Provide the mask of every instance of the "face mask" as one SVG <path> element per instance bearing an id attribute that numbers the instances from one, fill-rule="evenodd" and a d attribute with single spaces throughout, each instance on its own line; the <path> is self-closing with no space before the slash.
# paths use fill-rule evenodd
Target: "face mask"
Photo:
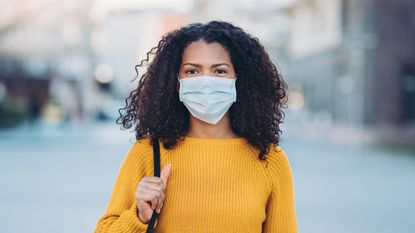
<path id="1" fill-rule="evenodd" d="M 236 101 L 236 90 L 235 83 L 236 79 L 223 78 L 211 76 L 200 76 L 196 77 L 178 79 L 180 83 L 179 95 L 180 101 L 183 102 L 189 111 L 194 117 L 211 124 L 216 124 L 225 114 L 232 104 L 232 103 Z"/>

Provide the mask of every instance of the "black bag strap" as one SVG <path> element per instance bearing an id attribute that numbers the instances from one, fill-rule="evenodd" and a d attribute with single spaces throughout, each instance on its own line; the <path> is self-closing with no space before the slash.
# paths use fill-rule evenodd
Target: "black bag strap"
<path id="1" fill-rule="evenodd" d="M 153 152 L 154 170 L 154 176 L 160 177 L 160 151 L 158 138 L 152 138 Z M 156 220 L 158 216 L 158 214 L 154 209 L 150 220 L 149 221 L 146 233 L 152 233 L 153 231 L 154 225 Z"/>

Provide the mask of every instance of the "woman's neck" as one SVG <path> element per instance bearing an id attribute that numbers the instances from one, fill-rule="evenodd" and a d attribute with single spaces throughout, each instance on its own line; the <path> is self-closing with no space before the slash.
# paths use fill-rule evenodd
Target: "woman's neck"
<path id="1" fill-rule="evenodd" d="M 189 128 L 186 134 L 186 136 L 198 138 L 233 138 L 240 137 L 232 131 L 230 122 L 229 113 L 228 111 L 221 120 L 216 124 L 215 125 L 207 123 L 203 121 L 196 118 L 190 114 L 190 117 Z"/>

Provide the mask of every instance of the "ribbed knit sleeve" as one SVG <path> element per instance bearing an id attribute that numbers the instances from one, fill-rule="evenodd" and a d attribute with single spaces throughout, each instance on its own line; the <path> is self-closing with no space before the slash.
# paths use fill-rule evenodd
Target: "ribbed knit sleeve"
<path id="1" fill-rule="evenodd" d="M 265 233 L 297 233 L 297 227 L 294 192 L 293 181 L 291 169 L 288 159 L 284 151 L 281 147 L 273 145 L 268 158 L 269 163 L 266 169 L 270 178 L 272 187 L 271 192 L 266 205 L 266 219 L 263 231 Z"/>
<path id="2" fill-rule="evenodd" d="M 148 224 L 143 223 L 138 217 L 137 207 L 135 197 L 136 188 L 138 183 L 145 175 L 148 170 L 149 166 L 152 166 L 152 160 L 148 158 L 152 155 L 152 149 L 148 144 L 148 140 L 143 140 L 135 143 L 130 149 L 124 159 L 115 182 L 112 194 L 107 209 L 98 221 L 95 231 L 95 233 L 138 233 L 146 231 Z M 157 225 L 157 220 L 154 224 Z"/>

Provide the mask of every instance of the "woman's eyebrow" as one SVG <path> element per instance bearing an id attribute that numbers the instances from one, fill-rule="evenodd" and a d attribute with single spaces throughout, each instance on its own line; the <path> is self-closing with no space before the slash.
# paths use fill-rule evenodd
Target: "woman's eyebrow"
<path id="1" fill-rule="evenodd" d="M 203 65 L 192 63 L 184 63 L 183 66 L 188 65 L 194 66 L 199 68 Z"/>
<path id="2" fill-rule="evenodd" d="M 194 63 L 184 63 L 183 66 L 188 65 L 194 66 L 199 68 L 203 66 L 202 65 Z M 229 67 L 231 66 L 226 63 L 216 63 L 218 64 L 214 64 L 210 67 L 215 67 L 223 65 L 225 65 Z"/>
<path id="3" fill-rule="evenodd" d="M 226 63 L 220 63 L 212 65 L 212 67 L 217 67 L 218 66 L 225 65 L 229 67 L 231 67 Z"/>

